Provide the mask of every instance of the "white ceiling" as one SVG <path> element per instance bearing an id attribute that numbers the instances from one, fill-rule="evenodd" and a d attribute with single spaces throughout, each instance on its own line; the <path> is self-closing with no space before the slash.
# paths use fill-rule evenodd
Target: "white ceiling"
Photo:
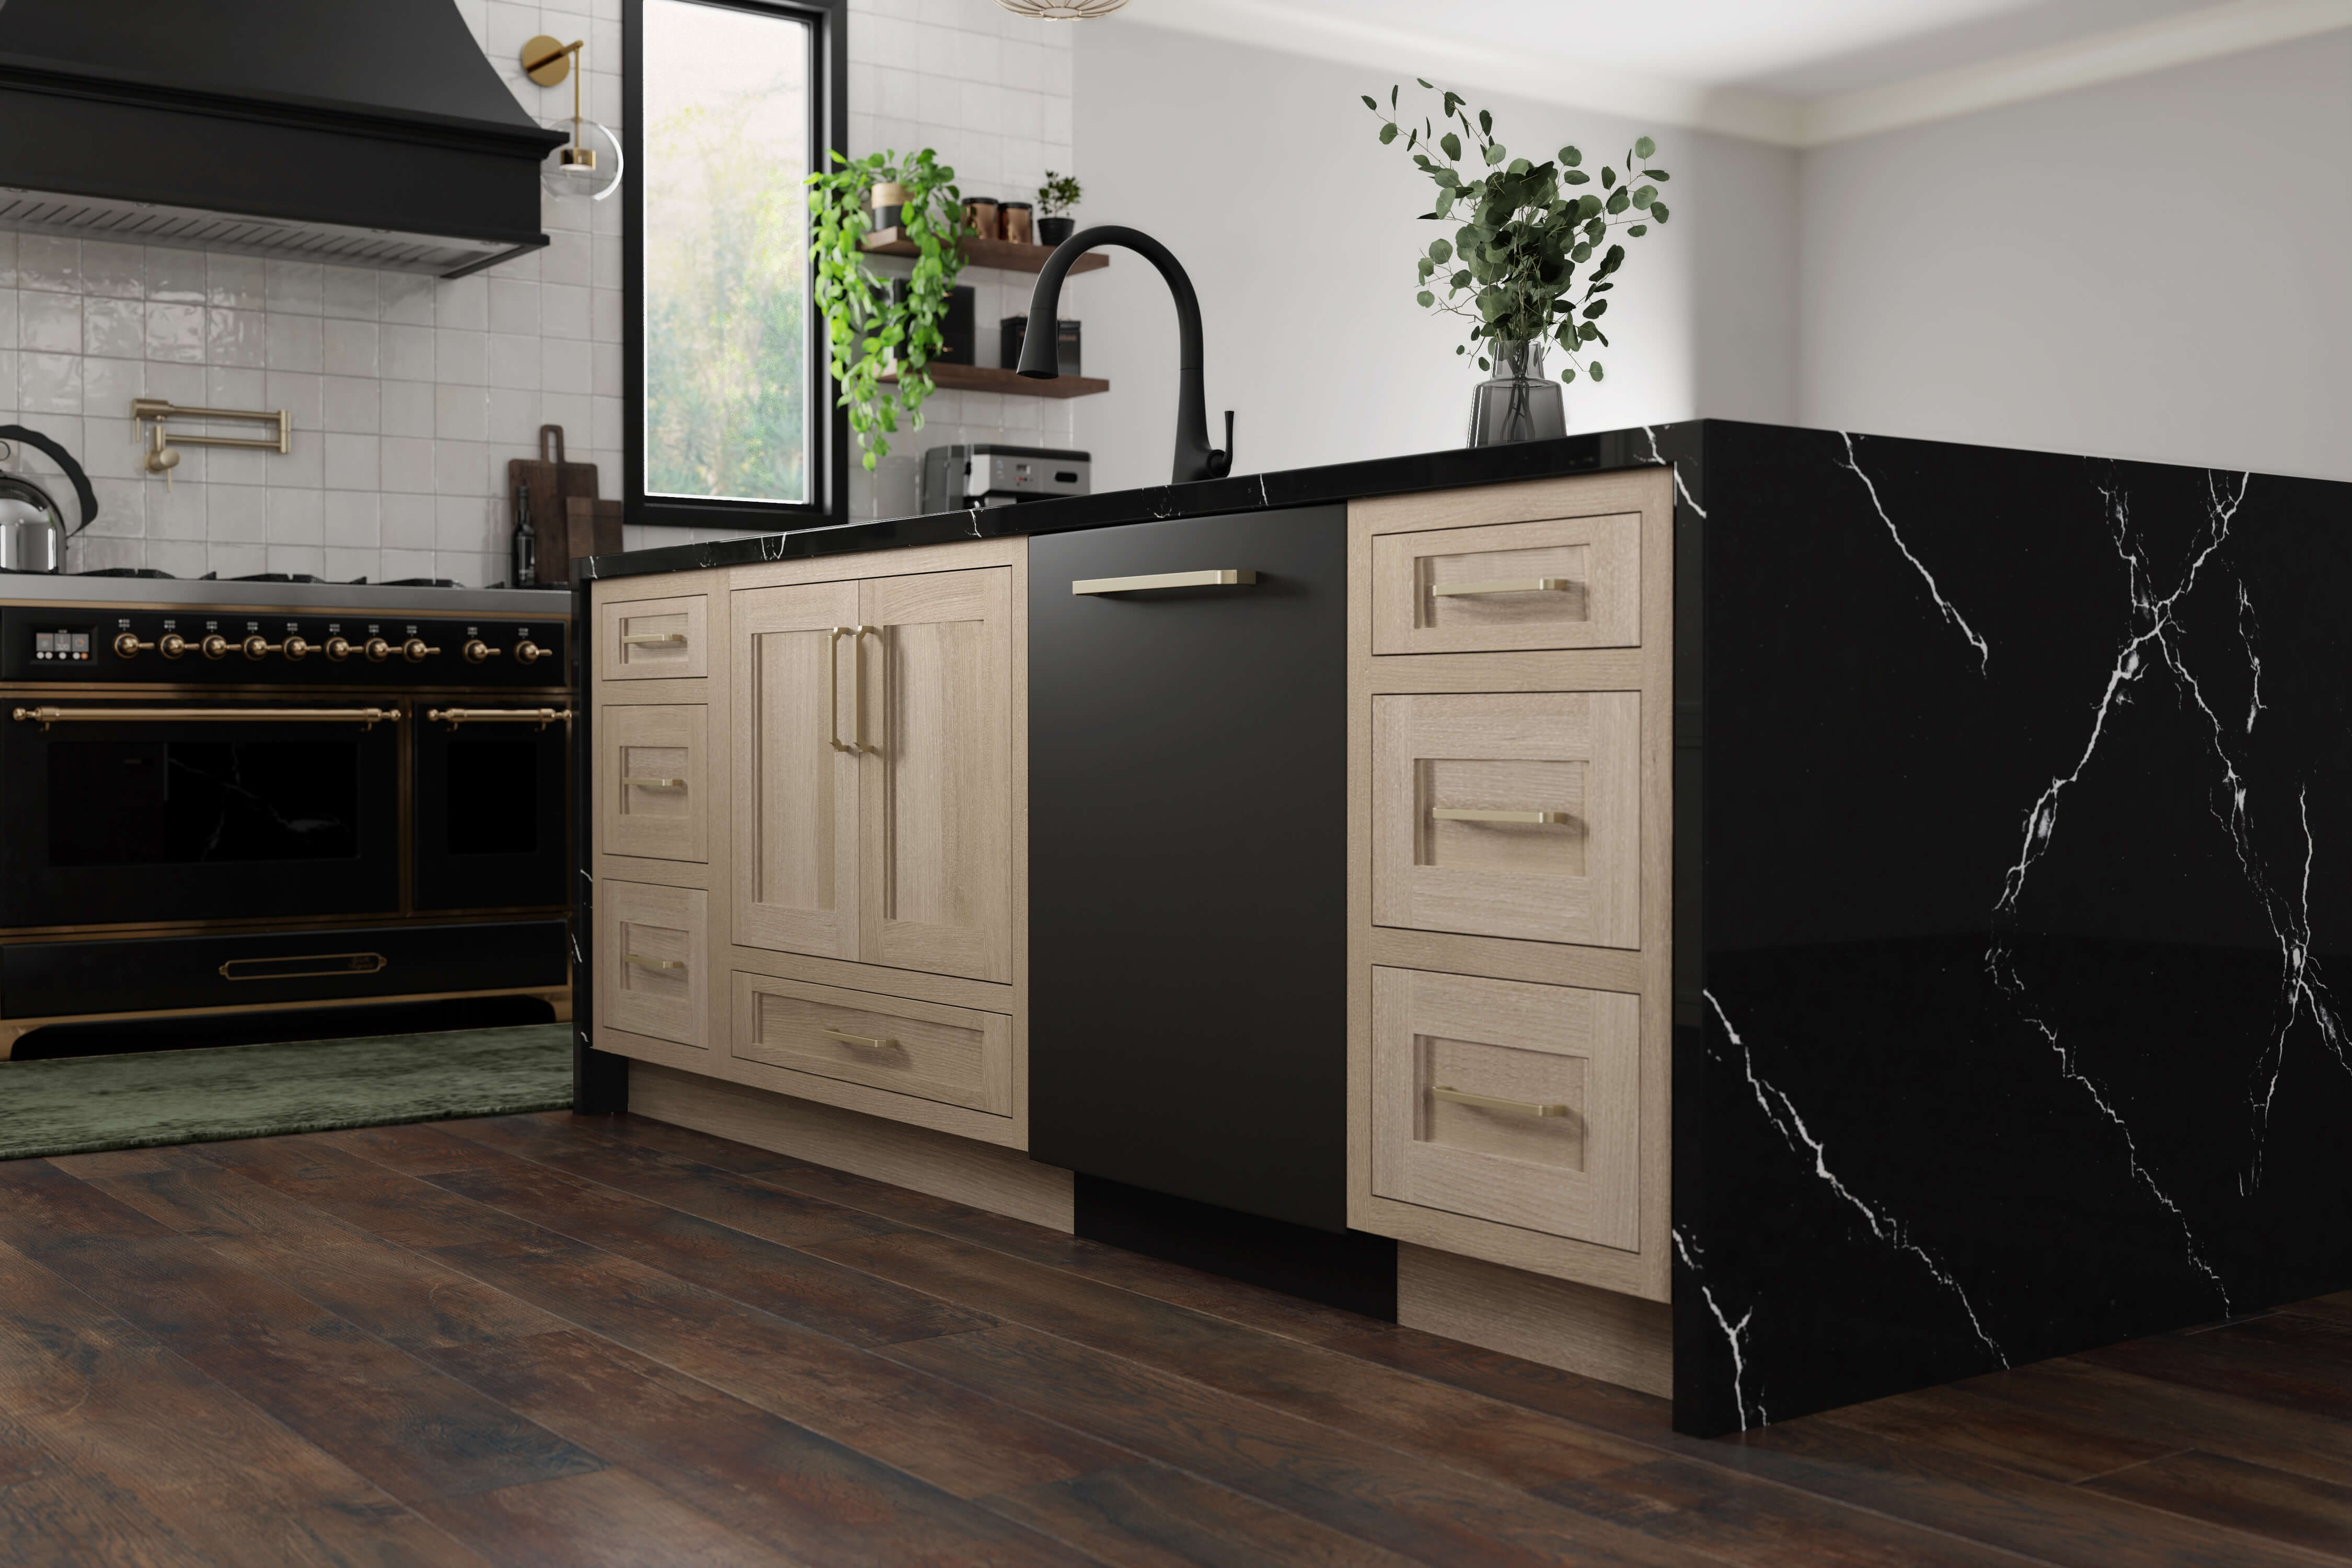
<path id="1" fill-rule="evenodd" d="M 1792 144 L 1816 144 L 2352 25 L 2352 0 L 1133 0 L 1122 18 L 1401 70 L 1546 99 Z"/>

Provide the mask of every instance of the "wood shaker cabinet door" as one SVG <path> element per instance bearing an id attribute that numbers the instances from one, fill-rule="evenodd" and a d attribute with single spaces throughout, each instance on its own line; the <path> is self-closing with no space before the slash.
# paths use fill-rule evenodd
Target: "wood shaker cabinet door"
<path id="1" fill-rule="evenodd" d="M 1372 919 L 1380 925 L 1625 949 L 1640 946 L 1639 802 L 1640 694 L 1635 692 L 1383 696 L 1372 698 Z"/>
<path id="2" fill-rule="evenodd" d="M 733 977 L 733 1055 L 737 1059 L 871 1087 L 1002 1116 L 1013 1112 L 1012 1018 L 1007 1016 L 739 972 Z"/>
<path id="3" fill-rule="evenodd" d="M 707 708 L 701 705 L 604 705 L 597 723 L 601 830 L 597 846 L 604 853 L 692 862 L 708 860 Z"/>
<path id="4" fill-rule="evenodd" d="M 1371 1185 L 1377 1196 L 1631 1251 L 1639 1246 L 1639 999 L 1636 995 L 1382 967 L 1373 969 L 1371 1038 Z"/>
<path id="5" fill-rule="evenodd" d="M 844 582 L 735 591 L 731 602 L 734 903 L 732 940 L 741 945 L 846 960 L 857 958 L 858 904 L 859 755 L 853 743 L 858 584 Z"/>
<path id="6" fill-rule="evenodd" d="M 1012 981 L 1012 727 L 1011 571 L 985 569 L 874 580 L 861 584 L 866 657 L 860 835 L 859 959 L 866 963 L 996 982 Z"/>
<path id="7" fill-rule="evenodd" d="M 598 1025 L 707 1049 L 708 945 L 707 893 L 696 889 L 607 879 L 599 889 L 595 908 L 599 929 L 597 961 L 602 984 L 596 1021 Z"/>
<path id="8" fill-rule="evenodd" d="M 1641 605 L 1639 548 L 1641 516 L 1633 513 L 1375 535 L 1373 542 L 1373 652 L 1383 655 L 1638 647 Z"/>
<path id="9" fill-rule="evenodd" d="M 707 595 L 697 595 L 656 599 L 601 601 L 596 611 L 595 677 L 603 680 L 707 677 Z"/>

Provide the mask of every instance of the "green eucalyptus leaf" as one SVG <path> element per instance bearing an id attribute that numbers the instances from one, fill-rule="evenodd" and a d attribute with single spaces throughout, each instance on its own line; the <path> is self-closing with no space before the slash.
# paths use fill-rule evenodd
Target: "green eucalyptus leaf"
<path id="1" fill-rule="evenodd" d="M 1650 209 L 1651 214 L 1657 223 L 1663 224 L 1667 221 L 1669 215 L 1664 204 L 1654 201 Z"/>
<path id="2" fill-rule="evenodd" d="M 1590 182 L 1591 176 L 1582 171 L 1571 170 L 1565 173 L 1561 177 L 1563 183 L 1572 185 L 1583 184 Z"/>
<path id="3" fill-rule="evenodd" d="M 1488 143 L 1483 150 L 1482 155 L 1486 165 L 1492 166 L 1501 162 L 1506 155 L 1506 149 L 1499 143 Z"/>
<path id="4" fill-rule="evenodd" d="M 1461 142 L 1457 134 L 1450 131 L 1439 138 L 1439 145 L 1449 160 L 1459 161 L 1462 150 Z"/>
<path id="5" fill-rule="evenodd" d="M 1379 107 L 1376 100 L 1368 94 L 1362 96 L 1362 100 L 1366 105 L 1368 109 L 1377 113 Z"/>
<path id="6" fill-rule="evenodd" d="M 1622 187 L 1619 187 L 1612 195 L 1606 204 L 1605 210 L 1612 215 L 1624 211 L 1630 203 L 1630 193 Z"/>
<path id="7" fill-rule="evenodd" d="M 1661 169 L 1650 168 L 1645 168 L 1642 172 L 1645 176 L 1660 182 L 1666 182 L 1670 180 L 1668 173 Z"/>
<path id="8" fill-rule="evenodd" d="M 1444 264 L 1452 258 L 1453 248 L 1447 241 L 1442 238 L 1432 242 L 1428 249 L 1428 255 L 1435 263 Z"/>
<path id="9" fill-rule="evenodd" d="M 1603 367 L 1598 361 L 1589 363 L 1588 372 L 1590 378 L 1596 382 L 1601 381 L 1604 377 Z"/>
<path id="10" fill-rule="evenodd" d="M 1596 299 L 1585 306 L 1582 314 L 1589 321 L 1599 317 L 1604 313 L 1610 302 L 1605 299 Z"/>
<path id="11" fill-rule="evenodd" d="M 1435 263 L 1424 256 L 1418 261 L 1418 274 L 1422 280 L 1426 281 L 1432 275 L 1434 269 Z"/>
<path id="12" fill-rule="evenodd" d="M 1433 85 L 1424 79 L 1416 79 L 1418 83 L 1423 89 L 1433 90 Z"/>
<path id="13" fill-rule="evenodd" d="M 1492 117 L 1489 111 L 1482 110 L 1478 117 L 1480 131 L 1483 135 L 1491 136 L 1492 131 Z"/>
<path id="14" fill-rule="evenodd" d="M 1604 347 L 1609 345 L 1610 342 L 1605 333 L 1596 331 L 1596 338 Z"/>
<path id="15" fill-rule="evenodd" d="M 1393 143 L 1398 134 L 1398 127 L 1393 121 L 1381 125 L 1379 134 L 1379 142 L 1383 145 Z"/>
<path id="16" fill-rule="evenodd" d="M 1573 366 L 1561 370 L 1560 378 L 1564 383 L 1571 383 L 1575 380 L 1577 373 Z"/>
<path id="17" fill-rule="evenodd" d="M 1582 161 L 1582 155 L 1580 150 L 1571 145 L 1560 148 L 1558 160 L 1564 165 L 1571 169 L 1580 166 Z"/>
<path id="18" fill-rule="evenodd" d="M 1590 259 L 1591 253 L 1591 244 L 1579 241 L 1569 254 L 1575 264 L 1581 265 Z"/>
<path id="19" fill-rule="evenodd" d="M 1444 94 L 1443 106 L 1441 111 L 1441 118 L 1451 119 L 1454 114 L 1458 106 L 1465 101 L 1460 95 L 1449 90 Z"/>
<path id="20" fill-rule="evenodd" d="M 1392 110 L 1397 106 L 1399 89 L 1398 86 L 1392 84 L 1390 102 Z"/>
<path id="21" fill-rule="evenodd" d="M 1488 359 L 1482 354 L 1476 362 L 1479 369 L 1484 370 L 1491 369 Z"/>
<path id="22" fill-rule="evenodd" d="M 1630 236 L 1638 237 L 1644 235 L 1647 231 L 1647 225 L 1638 223 L 1630 226 L 1626 231 Z"/>
<path id="23" fill-rule="evenodd" d="M 1645 135 L 1637 139 L 1633 150 L 1638 158 L 1647 159 L 1654 154 L 1657 146 L 1653 139 Z"/>
<path id="24" fill-rule="evenodd" d="M 1585 341 L 1590 341 L 1599 336 L 1599 329 L 1588 321 L 1580 325 L 1578 330 L 1580 338 Z"/>
<path id="25" fill-rule="evenodd" d="M 1650 205 L 1657 195 L 1656 189 L 1654 185 L 1644 184 L 1633 192 L 1632 204 L 1635 208 L 1644 208 Z"/>
<path id="26" fill-rule="evenodd" d="M 1418 292 L 1416 296 L 1417 302 L 1423 307 L 1427 308 L 1434 305 L 1434 296 L 1430 290 L 1424 289 Z"/>
<path id="27" fill-rule="evenodd" d="M 1616 174 L 1613 167 L 1603 165 L 1601 172 L 1601 184 L 1604 190 L 1612 188 L 1616 182 Z"/>

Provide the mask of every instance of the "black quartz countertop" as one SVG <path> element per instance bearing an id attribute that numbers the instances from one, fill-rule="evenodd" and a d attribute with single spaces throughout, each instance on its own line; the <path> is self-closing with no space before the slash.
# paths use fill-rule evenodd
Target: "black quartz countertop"
<path id="1" fill-rule="evenodd" d="M 885 521 L 872 521 L 729 541 L 681 544 L 587 558 L 573 563 L 575 580 L 664 574 L 982 539 L 1059 532 L 1164 519 L 1286 509 L 1389 494 L 1403 494 L 1679 462 L 1685 500 L 1698 501 L 1695 458 L 1704 428 L 1719 421 L 1690 421 L 1506 446 L 1448 450 Z"/>

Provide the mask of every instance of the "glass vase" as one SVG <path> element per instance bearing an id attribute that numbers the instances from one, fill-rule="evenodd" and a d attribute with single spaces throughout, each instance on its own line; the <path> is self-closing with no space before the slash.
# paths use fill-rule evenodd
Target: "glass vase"
<path id="1" fill-rule="evenodd" d="M 1566 434 L 1563 387 L 1545 377 L 1544 362 L 1548 342 L 1539 340 L 1491 340 L 1488 353 L 1493 369 L 1492 378 L 1475 389 L 1467 445 L 1476 447 L 1559 437 Z"/>

